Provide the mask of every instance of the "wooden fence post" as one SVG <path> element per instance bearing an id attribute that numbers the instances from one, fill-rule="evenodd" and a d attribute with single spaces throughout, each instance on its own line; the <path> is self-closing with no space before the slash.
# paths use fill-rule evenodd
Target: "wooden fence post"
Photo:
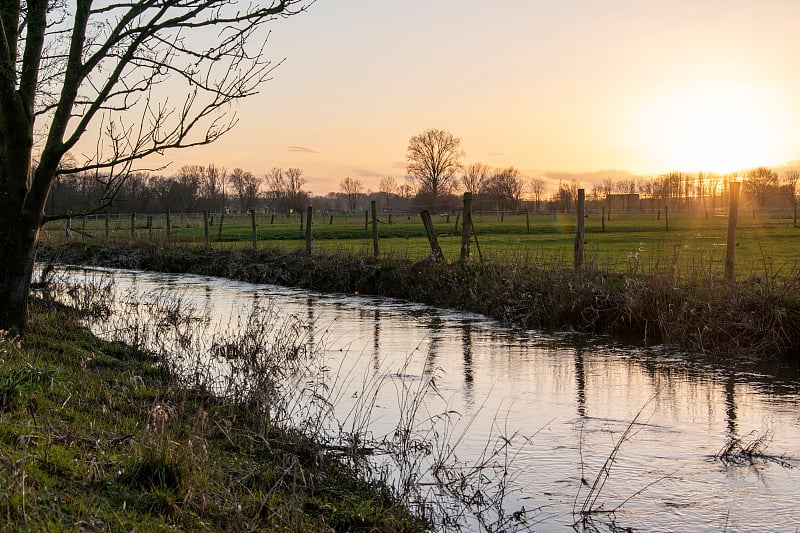
<path id="1" fill-rule="evenodd" d="M 443 254 L 438 242 L 433 226 L 430 214 L 428 210 L 423 210 L 420 214 L 431 248 L 430 260 L 441 261 L 443 258 Z"/>
<path id="2" fill-rule="evenodd" d="M 373 252 L 373 257 L 378 258 L 379 256 L 379 248 L 378 227 L 377 212 L 376 201 L 372 200 L 370 203 L 370 207 L 372 223 Z"/>
<path id="3" fill-rule="evenodd" d="M 203 214 L 204 236 L 204 240 L 205 246 L 209 246 L 209 214 L 207 210 L 203 210 Z"/>
<path id="4" fill-rule="evenodd" d="M 585 231 L 585 189 L 578 189 L 577 220 L 577 227 L 574 246 L 574 267 L 576 271 L 581 268 L 583 262 Z"/>
<path id="5" fill-rule="evenodd" d="M 724 278 L 727 280 L 733 280 L 735 275 L 735 260 L 736 234 L 738 218 L 738 210 L 740 186 L 740 181 L 733 180 L 729 182 L 730 190 L 729 209 L 727 239 L 726 252 L 724 270 Z"/>
<path id="6" fill-rule="evenodd" d="M 665 205 L 664 211 L 665 213 L 665 230 L 668 231 L 669 231 L 669 210 L 668 205 Z"/>
<path id="7" fill-rule="evenodd" d="M 365 211 L 365 215 L 364 232 L 365 237 L 367 236 L 369 227 L 369 212 L 367 211 Z"/>
<path id="8" fill-rule="evenodd" d="M 81 238 L 82 240 L 86 238 L 86 236 L 87 216 L 85 214 L 82 218 Z"/>
<path id="9" fill-rule="evenodd" d="M 255 209 L 250 209 L 251 222 L 252 242 L 252 247 L 255 252 L 257 249 L 257 233 L 256 218 Z"/>
<path id="10" fill-rule="evenodd" d="M 601 227 L 601 229 L 604 233 L 606 229 L 605 225 L 606 217 L 606 210 L 605 206 L 603 207 L 602 208 Z"/>
<path id="11" fill-rule="evenodd" d="M 472 193 L 468 192 L 465 192 L 463 198 L 463 212 L 462 233 L 460 259 L 463 261 L 470 257 L 470 249 L 472 229 Z"/>
<path id="12" fill-rule="evenodd" d="M 530 234 L 530 226 L 529 213 L 526 209 L 526 214 L 525 212 L 526 218 L 526 233 Z"/>
<path id="13" fill-rule="evenodd" d="M 313 209 L 311 205 L 307 206 L 306 219 L 305 237 L 306 245 L 306 253 L 311 255 L 312 247 L 312 221 Z"/>
<path id="14" fill-rule="evenodd" d="M 130 230 L 131 237 L 135 239 L 136 233 L 135 223 L 136 219 L 136 213 L 132 211 L 131 215 L 131 219 Z"/>
<path id="15" fill-rule="evenodd" d="M 171 211 L 167 209 L 166 216 L 166 237 L 168 241 L 171 240 Z"/>
<path id="16" fill-rule="evenodd" d="M 222 239 L 222 233 L 224 217 L 225 213 L 225 209 L 223 208 L 220 214 L 218 229 L 217 241 L 221 241 Z"/>
<path id="17" fill-rule="evenodd" d="M 109 236 L 110 213 L 109 210 L 106 210 L 105 215 L 105 238 L 108 240 Z"/>

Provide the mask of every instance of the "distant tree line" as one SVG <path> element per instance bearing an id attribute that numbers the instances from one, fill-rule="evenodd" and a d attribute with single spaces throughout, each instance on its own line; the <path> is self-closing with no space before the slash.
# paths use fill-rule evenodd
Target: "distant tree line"
<path id="1" fill-rule="evenodd" d="M 246 212 L 252 209 L 259 209 L 285 213 L 301 211 L 310 201 L 310 193 L 304 189 L 306 181 L 300 168 L 274 168 L 265 175 L 260 175 L 238 168 L 229 172 L 225 167 L 210 165 L 186 165 L 170 176 L 141 173 L 130 174 L 121 184 L 115 194 L 110 209 L 119 212 L 134 212 L 147 213 L 164 212 L 235 211 Z M 64 212 L 79 213 L 91 210 L 106 193 L 107 178 L 103 175 L 86 173 L 60 176 L 53 185 L 47 207 L 50 212 Z"/>
<path id="2" fill-rule="evenodd" d="M 381 211 L 416 212 L 424 208 L 435 212 L 454 212 L 461 208 L 462 192 L 472 192 L 475 211 L 567 212 L 575 209 L 579 189 L 585 188 L 576 178 L 562 178 L 554 187 L 540 177 L 527 178 L 515 167 L 492 168 L 480 162 L 464 164 L 459 139 L 441 130 L 428 130 L 410 139 L 407 172 L 404 180 L 389 176 L 380 179 L 376 192 L 358 178 L 344 177 L 337 191 L 314 197 L 305 188 L 307 182 L 300 168 L 274 168 L 262 176 L 239 168 L 231 170 L 215 165 L 185 165 L 170 176 L 137 173 L 120 182 L 110 209 L 114 211 L 147 213 L 164 212 L 235 211 L 246 212 L 252 209 L 277 213 L 301 213 L 310 203 L 317 212 L 364 212 L 374 200 Z M 726 204 L 728 183 L 735 176 L 710 173 L 688 173 L 675 171 L 652 178 L 603 179 L 587 189 L 586 197 L 590 207 L 629 211 L 664 208 L 713 210 Z M 62 175 L 55 181 L 49 199 L 48 212 L 70 212 L 76 214 L 89 211 L 108 195 L 109 177 L 98 174 L 77 173 Z M 744 195 L 754 209 L 796 206 L 799 170 L 785 170 L 782 175 L 767 167 L 757 167 L 744 176 Z"/>

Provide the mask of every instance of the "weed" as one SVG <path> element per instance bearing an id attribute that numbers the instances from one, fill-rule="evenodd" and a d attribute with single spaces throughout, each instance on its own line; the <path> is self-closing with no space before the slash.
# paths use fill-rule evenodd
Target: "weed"
<path id="1" fill-rule="evenodd" d="M 749 434 L 750 439 L 739 438 L 731 436 L 726 444 L 716 453 L 714 457 L 726 466 L 752 466 L 757 464 L 770 462 L 775 463 L 787 468 L 793 468 L 793 465 L 783 456 L 776 456 L 765 453 L 772 440 L 772 434 L 769 430 L 765 434 L 760 434 L 754 431 Z"/>
<path id="2" fill-rule="evenodd" d="M 629 496 L 624 500 L 611 508 L 604 508 L 603 504 L 598 502 L 606 483 L 611 476 L 611 472 L 623 444 L 640 430 L 639 420 L 647 406 L 657 397 L 657 393 L 640 409 L 615 442 L 610 452 L 591 483 L 584 476 L 584 466 L 581 451 L 581 482 L 576 493 L 573 509 L 573 515 L 576 519 L 572 526 L 575 531 L 594 532 L 603 530 L 616 531 L 631 531 L 630 529 L 619 526 L 616 522 L 616 515 L 628 502 L 637 497 L 654 485 L 672 476 L 672 474 L 665 475 L 649 483 Z M 578 509 L 578 503 L 584 486 L 589 488 Z M 598 525 L 598 517 L 607 521 Z"/>

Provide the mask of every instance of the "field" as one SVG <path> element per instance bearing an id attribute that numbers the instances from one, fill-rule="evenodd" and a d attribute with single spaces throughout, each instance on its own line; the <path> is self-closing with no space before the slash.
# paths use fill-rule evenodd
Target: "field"
<path id="1" fill-rule="evenodd" d="M 722 271 L 726 247 L 727 215 L 719 212 L 706 214 L 670 212 L 668 228 L 664 213 L 614 213 L 608 221 L 599 213 L 590 212 L 585 222 L 585 263 L 593 268 L 634 274 L 673 264 L 680 270 L 716 274 Z M 572 265 L 576 222 L 575 214 L 504 214 L 474 214 L 475 237 L 472 241 L 472 257 L 551 268 Z M 780 218 L 772 214 L 747 212 L 740 213 L 737 233 L 736 270 L 739 275 L 777 276 L 796 271 L 800 260 L 800 231 L 785 212 Z M 135 232 L 131 232 L 131 215 L 110 215 L 107 236 L 105 215 L 72 220 L 72 239 L 127 241 L 132 239 L 170 241 L 187 245 L 205 246 L 203 214 L 171 214 L 169 240 L 166 215 L 136 215 Z M 373 255 L 372 229 L 365 215 L 315 214 L 312 222 L 313 252 Z M 431 252 L 420 217 L 414 214 L 381 213 L 378 224 L 380 256 L 420 260 Z M 305 248 L 300 215 L 258 214 L 257 219 L 258 246 L 292 250 Z M 209 247 L 228 249 L 253 246 L 250 215 L 225 214 L 220 230 L 218 214 L 209 216 Z M 456 261 L 459 257 L 462 225 L 459 216 L 439 214 L 432 218 L 445 258 Z M 46 242 L 58 242 L 65 238 L 65 221 L 49 223 L 42 235 Z"/>

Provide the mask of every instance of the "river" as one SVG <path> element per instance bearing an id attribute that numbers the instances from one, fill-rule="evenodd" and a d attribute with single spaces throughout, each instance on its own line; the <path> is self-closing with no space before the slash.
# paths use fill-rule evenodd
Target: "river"
<path id="1" fill-rule="evenodd" d="M 502 505 L 505 530 L 562 531 L 577 523 L 577 530 L 712 531 L 799 531 L 800 525 L 800 386 L 796 370 L 744 362 L 710 361 L 661 346 L 631 347 L 603 338 L 510 329 L 482 316 L 369 296 L 323 294 L 198 276 L 74 268 L 65 271 L 74 280 L 113 276 L 113 289 L 119 299 L 143 301 L 157 293 L 178 295 L 206 315 L 205 329 L 238 323 L 252 305 L 268 308 L 303 325 L 302 341 L 322 364 L 316 367 L 343 431 L 358 430 L 378 441 L 391 439 L 412 398 L 417 398 L 412 425 L 415 434 L 431 441 L 438 454 L 461 466 L 440 471 L 473 483 L 469 490 Z M 498 528 L 497 507 L 484 502 L 485 516 L 465 520 L 471 529 Z"/>

